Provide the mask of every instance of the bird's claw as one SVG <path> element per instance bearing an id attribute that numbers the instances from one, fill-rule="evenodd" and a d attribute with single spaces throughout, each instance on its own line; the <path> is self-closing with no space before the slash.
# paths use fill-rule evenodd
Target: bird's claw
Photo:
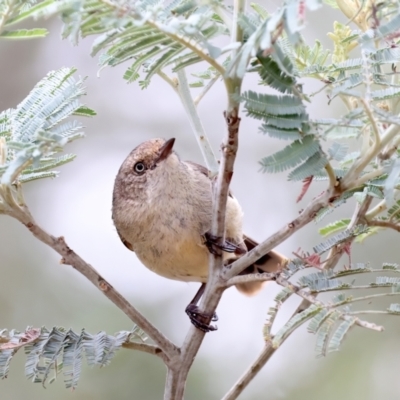
<path id="1" fill-rule="evenodd" d="M 225 242 L 221 244 L 218 243 L 218 242 L 220 238 L 211 234 L 211 233 L 208 232 L 204 234 L 205 240 L 205 244 L 211 254 L 216 255 L 220 255 L 220 251 L 223 251 L 229 253 L 234 253 L 236 252 L 241 249 L 236 245 L 230 242 L 225 240 Z"/>
<path id="2" fill-rule="evenodd" d="M 214 322 L 218 320 L 218 317 L 216 313 L 213 313 L 213 315 L 207 314 L 200 311 L 198 306 L 194 304 L 189 304 L 186 308 L 186 312 L 190 319 L 193 325 L 198 329 L 204 332 L 208 332 L 218 330 L 217 326 L 205 322 L 210 320 Z"/>

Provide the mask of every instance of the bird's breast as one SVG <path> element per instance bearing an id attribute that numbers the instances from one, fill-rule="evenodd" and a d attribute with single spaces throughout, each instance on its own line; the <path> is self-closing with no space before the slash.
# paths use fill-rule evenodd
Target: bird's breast
<path id="1" fill-rule="evenodd" d="M 135 251 L 138 257 L 145 266 L 154 272 L 160 275 L 170 279 L 185 281 L 189 281 L 206 282 L 208 273 L 208 251 L 202 240 L 201 236 L 185 235 L 183 231 L 181 236 L 176 230 L 172 233 L 165 229 L 160 240 L 161 241 L 153 240 L 136 244 Z"/>

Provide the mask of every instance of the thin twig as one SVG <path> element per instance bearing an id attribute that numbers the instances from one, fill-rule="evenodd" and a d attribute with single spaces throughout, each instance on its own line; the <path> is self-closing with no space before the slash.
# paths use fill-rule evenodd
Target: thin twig
<path id="1" fill-rule="evenodd" d="M 208 168 L 212 176 L 214 176 L 218 173 L 219 166 L 203 126 L 192 98 L 184 69 L 180 69 L 177 73 L 178 79 L 178 85 L 177 87 L 179 96 L 184 107 L 202 154 Z"/>
<path id="2" fill-rule="evenodd" d="M 370 226 L 380 227 L 384 228 L 388 228 L 398 231 L 396 232 L 400 232 L 400 225 L 392 222 L 387 221 L 371 220 L 369 221 L 367 221 L 367 225 Z"/>
<path id="3" fill-rule="evenodd" d="M 316 299 L 315 295 L 311 294 L 308 289 L 302 288 L 298 286 L 293 284 L 280 276 L 277 279 L 277 283 L 284 287 L 290 288 L 293 292 L 305 300 L 314 305 L 322 309 L 323 308 L 328 309 L 335 308 L 339 305 L 337 303 L 327 307 L 326 304 Z M 357 326 L 358 325 L 372 330 L 379 331 L 383 331 L 384 329 L 383 327 L 369 322 L 357 319 L 355 322 Z M 350 318 L 347 314 L 348 313 L 344 313 L 340 315 L 340 319 L 347 320 Z M 378 295 L 371 295 L 371 297 L 382 297 Z M 364 297 L 367 298 L 367 296 Z M 345 302 L 342 303 L 345 304 Z"/>
<path id="4" fill-rule="evenodd" d="M 278 231 L 257 246 L 252 250 L 241 257 L 223 270 L 222 274 L 223 280 L 228 280 L 238 275 L 247 267 L 255 262 L 260 258 L 276 247 L 304 226 L 314 219 L 318 211 L 330 204 L 331 199 L 335 197 L 332 191 L 328 190 L 317 197 L 310 203 L 298 217 L 291 222 L 287 224 Z"/>
<path id="5" fill-rule="evenodd" d="M 381 310 L 363 310 L 359 311 L 354 311 L 348 312 L 348 315 L 352 315 L 367 314 L 385 314 L 392 315 L 396 316 L 398 314 L 392 312 Z"/>
<path id="6" fill-rule="evenodd" d="M 175 92 L 178 92 L 178 83 L 176 80 L 176 79 L 170 77 L 165 73 L 161 70 L 159 70 L 158 72 L 157 70 L 157 75 L 158 75 L 167 83 L 168 83 Z"/>
<path id="7" fill-rule="evenodd" d="M 365 218 L 368 221 L 372 220 L 375 217 L 387 209 L 387 205 L 385 200 L 383 200 L 380 202 L 373 208 L 368 212 L 366 213 Z"/>
<path id="8" fill-rule="evenodd" d="M 378 169 L 368 172 L 363 175 L 362 175 L 357 179 L 354 182 L 354 187 L 358 187 L 361 186 L 367 182 L 384 174 L 384 169 L 382 168 L 378 168 Z"/>
<path id="9" fill-rule="evenodd" d="M 372 127 L 372 131 L 374 135 L 374 144 L 372 150 L 374 152 L 378 152 L 380 149 L 380 132 L 372 111 L 368 102 L 364 98 L 360 97 L 359 101 L 360 100 L 363 106 L 367 116 L 370 122 Z"/>
<path id="10" fill-rule="evenodd" d="M 340 291 L 362 290 L 377 289 L 382 289 L 383 287 L 387 287 L 389 288 L 394 286 L 392 284 L 388 284 L 386 285 L 367 285 L 349 286 L 330 288 L 321 289 L 316 292 L 315 295 L 322 293 L 323 293 L 334 291 L 338 291 L 340 288 Z M 400 271 L 392 270 L 387 269 L 389 270 L 383 270 L 384 272 L 399 273 L 400 273 Z M 349 303 L 354 301 L 354 298 L 350 299 L 343 302 L 345 303 Z M 376 272 L 374 271 L 369 271 L 369 273 Z"/>
<path id="11" fill-rule="evenodd" d="M 329 180 L 329 184 L 331 188 L 332 188 L 336 187 L 339 183 L 339 182 L 336 176 L 333 168 L 329 161 L 325 167 Z"/>
<path id="12" fill-rule="evenodd" d="M 256 273 L 252 274 L 240 275 L 234 277 L 228 280 L 225 285 L 227 288 L 238 284 L 253 282 L 264 282 L 268 281 L 275 280 L 277 276 L 277 273 L 270 273 L 264 272 L 266 273 Z"/>
<path id="13" fill-rule="evenodd" d="M 256 359 L 235 384 L 229 391 L 221 400 L 234 400 L 238 398 L 238 397 L 252 380 L 259 372 L 274 353 L 277 350 L 272 347 L 271 342 L 267 342 L 263 350 Z"/>
<path id="14" fill-rule="evenodd" d="M 218 74 L 211 79 L 201 92 L 194 100 L 194 105 L 197 107 L 200 102 L 204 96 L 211 88 L 217 81 L 220 77 L 220 75 Z"/>
<path id="15" fill-rule="evenodd" d="M 400 126 L 392 124 L 385 132 L 380 138 L 380 146 L 372 148 L 375 150 L 369 152 L 363 157 L 360 159 L 355 161 L 341 182 L 341 186 L 343 190 L 351 189 L 354 185 L 355 179 L 358 179 L 361 173 L 364 169 L 372 160 L 375 157 L 379 154 L 380 150 L 384 148 L 395 136 L 399 134 L 400 130 Z"/>
<path id="16" fill-rule="evenodd" d="M 164 359 L 165 361 L 165 354 L 161 348 L 155 345 L 145 343 L 133 342 L 126 342 L 122 344 L 122 347 L 127 349 L 136 350 L 150 354 L 158 356 Z"/>
<path id="17" fill-rule="evenodd" d="M 388 159 L 392 157 L 392 156 L 396 151 L 397 150 L 399 145 L 400 145 L 400 137 L 397 137 L 392 143 L 390 147 L 386 149 L 381 153 L 378 155 L 379 159 L 383 161 Z"/>
<path id="18" fill-rule="evenodd" d="M 389 292 L 385 293 L 380 293 L 369 295 L 352 298 L 349 300 L 344 300 L 336 303 L 332 306 L 337 307 L 345 304 L 357 302 L 378 298 L 390 296 L 396 296 L 400 295 L 400 292 Z"/>
<path id="19" fill-rule="evenodd" d="M 324 265 L 324 269 L 333 269 L 336 265 L 343 254 L 346 248 L 354 241 L 355 237 L 353 236 L 349 238 L 349 239 L 342 243 L 333 247 L 329 252 L 327 257 L 329 261 Z M 365 216 L 372 202 L 372 196 L 367 196 L 361 206 L 358 202 L 353 213 L 352 218 L 350 222 L 347 227 L 347 229 L 352 229 L 361 222 L 365 222 Z"/>

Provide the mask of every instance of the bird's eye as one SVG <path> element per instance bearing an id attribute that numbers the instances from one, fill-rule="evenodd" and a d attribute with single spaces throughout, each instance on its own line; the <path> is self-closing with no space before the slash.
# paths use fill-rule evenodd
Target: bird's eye
<path id="1" fill-rule="evenodd" d="M 137 162 L 134 166 L 134 170 L 136 173 L 140 175 L 144 173 L 146 169 L 146 168 L 143 162 Z"/>

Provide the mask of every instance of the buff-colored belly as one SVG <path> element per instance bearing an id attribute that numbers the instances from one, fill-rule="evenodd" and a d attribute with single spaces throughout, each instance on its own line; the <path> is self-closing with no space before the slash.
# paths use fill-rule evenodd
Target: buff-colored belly
<path id="1" fill-rule="evenodd" d="M 166 278 L 183 281 L 207 282 L 209 254 L 207 247 L 203 244 L 194 240 L 185 239 L 181 241 L 173 243 L 166 247 L 154 249 L 151 251 L 146 250 L 142 253 L 140 248 L 136 248 L 135 251 L 138 257 L 145 266 L 154 272 Z"/>

